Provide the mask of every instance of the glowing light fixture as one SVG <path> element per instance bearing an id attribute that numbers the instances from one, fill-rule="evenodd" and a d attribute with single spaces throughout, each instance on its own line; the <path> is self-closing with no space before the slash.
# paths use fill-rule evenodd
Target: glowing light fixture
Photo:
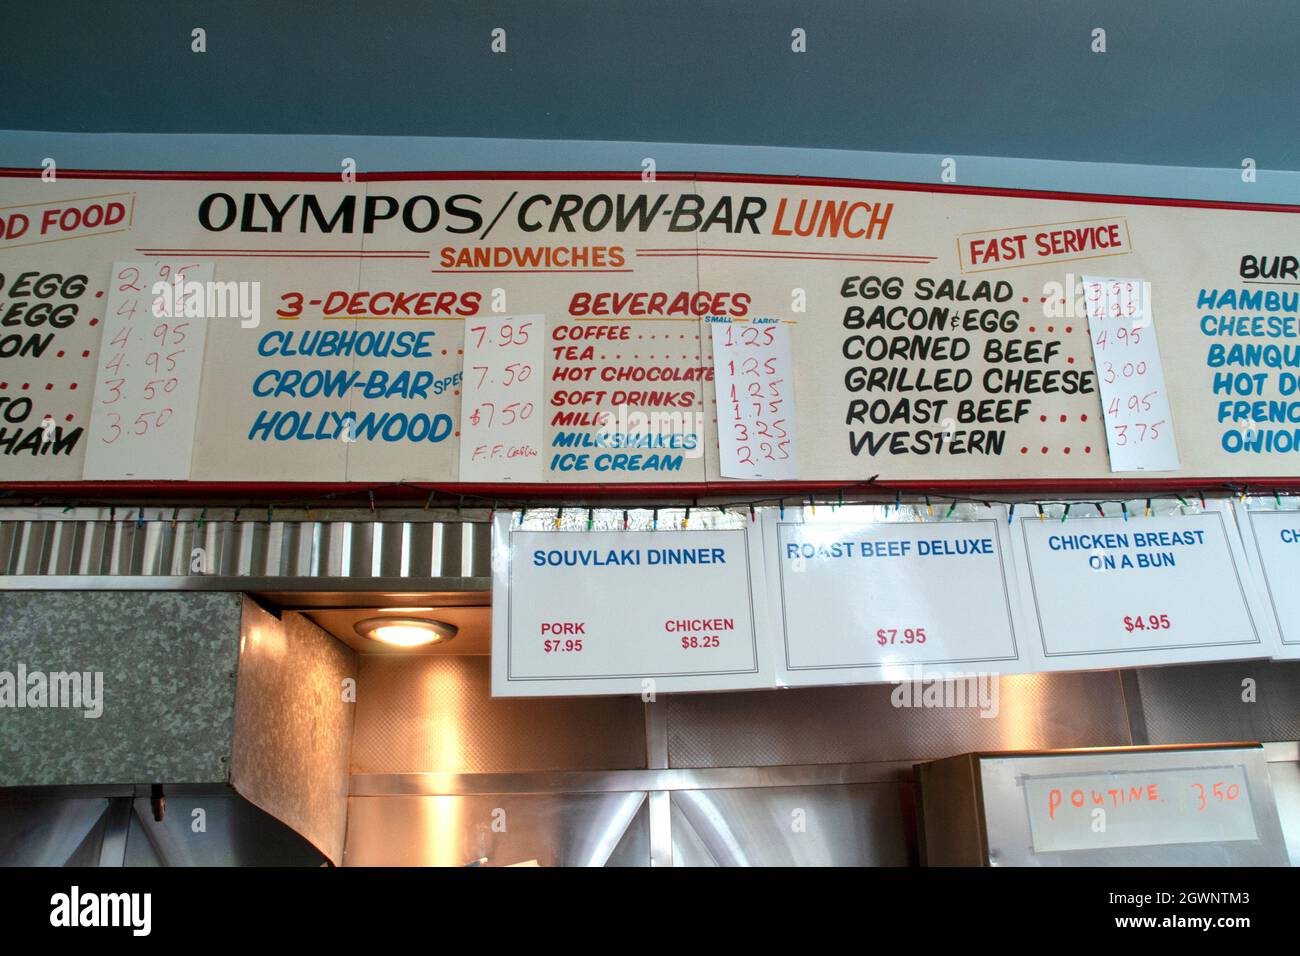
<path id="1" fill-rule="evenodd" d="M 447 622 L 408 617 L 386 616 L 365 619 L 354 624 L 354 629 L 360 636 L 392 646 L 407 648 L 425 646 L 452 640 L 457 633 L 457 628 Z"/>

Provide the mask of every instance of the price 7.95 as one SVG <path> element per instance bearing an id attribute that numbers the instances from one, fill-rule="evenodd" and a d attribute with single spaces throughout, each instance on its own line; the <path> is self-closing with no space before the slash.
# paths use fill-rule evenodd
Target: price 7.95
<path id="1" fill-rule="evenodd" d="M 924 628 L 879 628 L 876 632 L 876 641 L 879 646 L 924 644 L 926 640 L 926 632 Z"/>

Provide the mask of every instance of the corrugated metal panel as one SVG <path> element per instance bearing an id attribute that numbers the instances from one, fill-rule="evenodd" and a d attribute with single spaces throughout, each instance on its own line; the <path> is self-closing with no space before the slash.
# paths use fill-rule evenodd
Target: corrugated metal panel
<path id="1" fill-rule="evenodd" d="M 319 515 L 251 520 L 229 508 L 216 512 L 189 508 L 169 512 L 97 509 L 14 509 L 0 509 L 0 576 L 187 576 L 199 574 L 251 578 L 465 578 L 490 576 L 490 527 L 486 522 L 448 521 L 418 510 L 377 519 L 370 511 L 337 511 Z"/>

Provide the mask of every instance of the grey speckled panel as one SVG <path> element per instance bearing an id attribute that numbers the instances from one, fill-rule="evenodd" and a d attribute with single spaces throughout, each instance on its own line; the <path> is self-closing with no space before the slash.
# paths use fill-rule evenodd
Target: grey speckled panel
<path id="1" fill-rule="evenodd" d="M 240 656 L 231 783 L 241 795 L 300 833 L 335 863 L 342 863 L 346 829 L 349 763 L 355 704 L 344 701 L 344 679 L 356 679 L 357 666 L 354 652 L 301 615 L 286 611 L 281 621 L 246 600 Z"/>
<path id="2" fill-rule="evenodd" d="M 0 786 L 131 783 L 210 783 L 227 781 L 234 725 L 236 671 L 242 594 L 222 592 L 42 592 L 0 592 L 0 672 L 15 673 L 21 663 L 29 672 L 98 671 L 103 673 L 103 714 L 90 720 L 79 710 L 49 708 L 21 709 L 0 706 Z"/>

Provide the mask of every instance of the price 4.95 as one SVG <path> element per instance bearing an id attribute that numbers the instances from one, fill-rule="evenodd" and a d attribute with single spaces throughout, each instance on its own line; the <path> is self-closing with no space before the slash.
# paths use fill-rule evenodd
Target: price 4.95
<path id="1" fill-rule="evenodd" d="M 1127 633 L 1132 633 L 1136 631 L 1151 631 L 1168 630 L 1172 627 L 1169 614 L 1150 614 L 1146 615 L 1124 616 L 1123 625 Z"/>

